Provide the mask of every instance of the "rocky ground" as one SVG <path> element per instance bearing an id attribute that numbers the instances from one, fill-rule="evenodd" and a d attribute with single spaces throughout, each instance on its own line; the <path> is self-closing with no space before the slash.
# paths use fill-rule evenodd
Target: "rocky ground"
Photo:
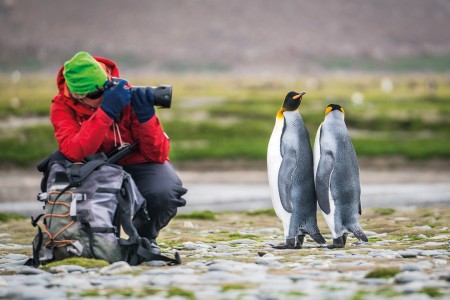
<path id="1" fill-rule="evenodd" d="M 281 222 L 268 211 L 234 212 L 217 214 L 211 213 L 201 213 L 178 216 L 162 233 L 159 241 L 163 251 L 167 256 L 179 252 L 183 261 L 180 266 L 167 266 L 162 262 L 152 262 L 133 267 L 123 262 L 101 267 L 93 265 L 63 263 L 63 265 L 37 269 L 19 265 L 32 253 L 29 244 L 34 232 L 28 221 L 19 220 L 0 223 L 0 298 L 13 299 L 58 299 L 103 298 L 120 299 L 124 298 L 179 299 L 406 299 L 450 299 L 450 232 L 449 228 L 450 210 L 448 206 L 405 210 L 383 209 L 366 209 L 361 218 L 361 223 L 370 239 L 368 244 L 356 245 L 357 240 L 351 237 L 345 249 L 328 249 L 309 240 L 301 250 L 276 250 L 271 247 L 283 241 Z M 319 225 L 329 244 L 332 239 L 320 215 Z"/>

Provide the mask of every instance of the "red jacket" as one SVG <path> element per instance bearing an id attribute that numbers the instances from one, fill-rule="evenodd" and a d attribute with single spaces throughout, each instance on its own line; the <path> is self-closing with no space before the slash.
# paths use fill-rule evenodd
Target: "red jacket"
<path id="1" fill-rule="evenodd" d="M 68 93 L 62 67 L 57 76 L 57 84 L 59 92 L 52 100 L 50 119 L 53 126 L 56 139 L 59 145 L 59 150 L 70 160 L 75 162 L 80 161 L 87 156 L 102 151 L 107 153 L 120 144 L 118 135 L 114 133 L 114 122 L 101 108 L 93 109 L 72 100 Z M 170 147 L 170 141 L 159 122 L 156 115 L 144 123 L 140 124 L 130 104 L 122 109 L 122 117 L 118 125 L 122 141 L 131 144 L 139 140 L 139 146 L 117 163 L 123 165 L 147 162 L 162 163 L 167 160 Z M 120 77 L 119 72 L 114 62 L 100 57 L 93 57 L 98 61 L 104 64 L 112 77 Z"/>

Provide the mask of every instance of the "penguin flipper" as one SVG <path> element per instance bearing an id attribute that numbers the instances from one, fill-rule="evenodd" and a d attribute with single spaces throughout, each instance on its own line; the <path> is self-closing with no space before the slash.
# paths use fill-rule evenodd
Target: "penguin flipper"
<path id="1" fill-rule="evenodd" d="M 282 162 L 280 166 L 278 177 L 278 186 L 280 199 L 282 206 L 288 213 L 292 213 L 291 189 L 293 182 L 292 176 L 295 170 L 296 162 L 293 155 L 284 155 Z"/>
<path id="2" fill-rule="evenodd" d="M 330 209 L 330 201 L 329 197 L 330 181 L 331 174 L 334 167 L 334 159 L 332 153 L 328 151 L 328 153 L 321 154 L 320 160 L 318 164 L 316 176 L 316 194 L 318 201 L 319 206 L 325 214 L 329 214 L 331 210 Z"/>

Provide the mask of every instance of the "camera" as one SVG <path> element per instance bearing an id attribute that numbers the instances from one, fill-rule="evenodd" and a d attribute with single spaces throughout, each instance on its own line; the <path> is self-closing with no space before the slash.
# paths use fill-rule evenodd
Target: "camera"
<path id="1" fill-rule="evenodd" d="M 133 90 L 141 89 L 145 94 L 145 88 L 150 88 L 155 98 L 154 105 L 163 108 L 169 108 L 171 107 L 172 95 L 172 86 L 170 85 L 159 85 L 157 86 L 133 86 L 129 89 L 131 93 Z M 112 77 L 112 82 L 114 85 L 119 83 L 119 82 L 123 80 L 124 79 Z"/>

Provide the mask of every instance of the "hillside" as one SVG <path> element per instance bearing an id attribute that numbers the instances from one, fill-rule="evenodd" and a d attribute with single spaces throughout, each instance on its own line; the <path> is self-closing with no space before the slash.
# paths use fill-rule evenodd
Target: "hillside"
<path id="1" fill-rule="evenodd" d="M 275 1 L 271 0 L 225 1 L 203 0 L 134 0 L 126 2 L 117 0 L 81 0 L 75 1 L 33 0 L 1 0 L 0 5 L 0 71 L 19 70 L 53 70 L 77 51 L 86 50 L 98 55 L 108 56 L 129 67 L 148 71 L 207 71 L 244 73 L 267 72 L 300 72 L 356 68 L 375 71 L 379 68 L 433 70 L 445 71 L 449 69 L 450 43 L 450 2 L 445 0 L 339 0 L 291 0 Z"/>

